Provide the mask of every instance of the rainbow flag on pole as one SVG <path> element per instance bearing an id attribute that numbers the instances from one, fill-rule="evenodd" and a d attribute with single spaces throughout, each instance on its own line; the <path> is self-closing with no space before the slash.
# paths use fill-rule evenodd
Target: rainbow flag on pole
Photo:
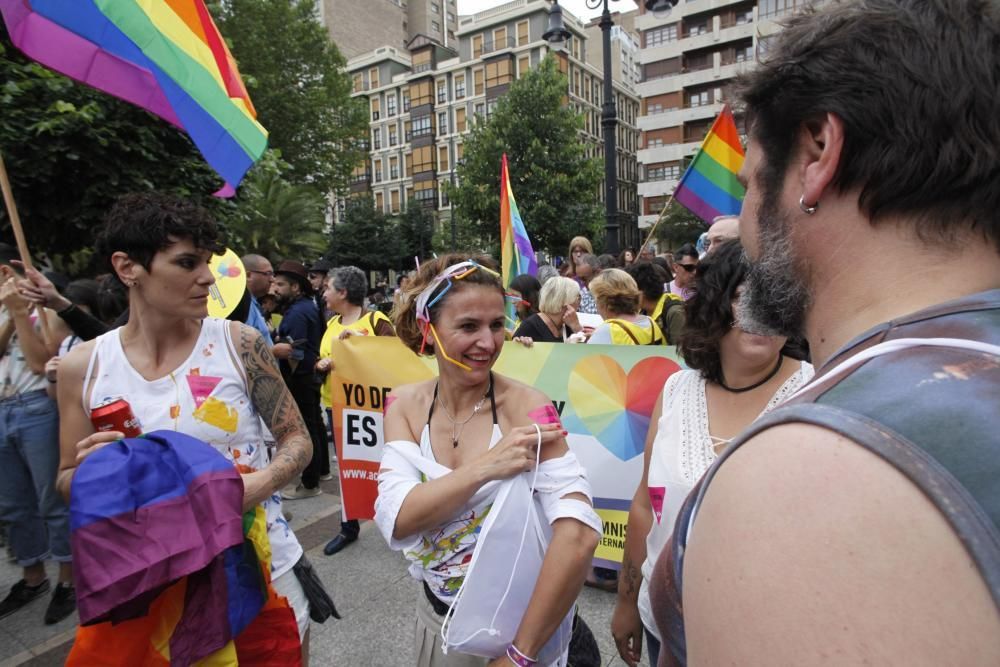
<path id="1" fill-rule="evenodd" d="M 507 157 L 505 153 L 502 155 L 500 216 L 502 281 L 505 290 L 509 290 L 511 281 L 517 276 L 523 274 L 535 275 L 537 271 L 537 264 L 533 250 L 514 198 L 509 177 Z M 515 320 L 515 306 L 509 299 L 506 304 L 508 321 L 512 324 Z"/>
<path id="2" fill-rule="evenodd" d="M 260 124 L 231 54 L 213 22 L 203 0 L 0 0 L 0 10 L 14 44 L 31 58 L 56 71 L 140 107 L 187 132 L 209 164 L 226 182 L 229 194 L 267 147 L 267 132 Z"/>
<path id="3" fill-rule="evenodd" d="M 744 152 L 731 111 L 726 104 L 716 119 L 695 156 L 675 188 L 673 198 L 709 224 L 719 215 L 739 215 L 745 190 L 736 177 L 744 161 Z"/>

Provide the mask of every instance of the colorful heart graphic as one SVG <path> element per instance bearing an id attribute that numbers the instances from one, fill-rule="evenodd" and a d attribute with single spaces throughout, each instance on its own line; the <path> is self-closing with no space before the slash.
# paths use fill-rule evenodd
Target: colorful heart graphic
<path id="1" fill-rule="evenodd" d="M 619 459 L 627 461 L 643 452 L 651 414 L 666 379 L 681 367 L 673 361 L 662 357 L 651 357 L 638 362 L 627 374 L 613 358 L 603 355 L 596 355 L 581 359 L 574 367 L 568 379 L 568 396 L 578 417 L 591 434 Z"/>

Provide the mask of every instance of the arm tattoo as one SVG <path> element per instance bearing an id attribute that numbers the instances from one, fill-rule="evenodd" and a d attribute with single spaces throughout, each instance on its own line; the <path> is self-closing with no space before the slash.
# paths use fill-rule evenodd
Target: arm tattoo
<path id="1" fill-rule="evenodd" d="M 279 489 L 287 484 L 306 467 L 312 455 L 312 443 L 300 412 L 278 369 L 277 362 L 259 332 L 247 326 L 240 326 L 239 356 L 245 368 L 251 401 L 276 439 L 276 452 L 268 468 L 274 489 Z"/>
<path id="2" fill-rule="evenodd" d="M 628 553 L 624 553 L 621 571 L 624 578 L 625 586 L 625 592 L 630 595 L 636 594 L 637 596 L 641 582 L 641 571 L 636 567 Z"/>

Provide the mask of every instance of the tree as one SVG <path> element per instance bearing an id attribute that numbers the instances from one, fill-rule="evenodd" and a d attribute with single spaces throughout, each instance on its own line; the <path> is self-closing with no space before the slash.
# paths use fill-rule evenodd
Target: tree
<path id="1" fill-rule="evenodd" d="M 431 255 L 434 232 L 434 219 L 420 203 L 411 199 L 397 221 L 397 227 L 400 244 L 399 252 L 402 265 L 412 264 L 412 257 L 419 257 L 421 261 Z"/>
<path id="2" fill-rule="evenodd" d="M 331 233 L 331 247 L 327 255 L 336 265 L 353 265 L 367 271 L 398 268 L 400 264 L 400 247 L 397 224 L 395 218 L 387 218 L 383 212 L 375 208 L 374 203 L 368 196 L 348 202 L 343 222 L 334 226 Z"/>
<path id="3" fill-rule="evenodd" d="M 499 243 L 499 178 L 502 153 L 507 153 L 512 189 L 527 231 L 536 250 L 545 249 L 553 253 L 563 253 L 574 235 L 594 238 L 601 225 L 601 208 L 597 199 L 601 173 L 597 159 L 587 158 L 579 133 L 583 126 L 583 117 L 566 104 L 567 80 L 559 71 L 553 57 L 548 56 L 540 65 L 512 84 L 488 119 L 478 118 L 464 145 L 465 162 L 458 167 L 460 186 L 448 189 L 452 202 L 458 208 L 460 222 L 478 238 L 481 249 L 498 255 Z"/>
<path id="4" fill-rule="evenodd" d="M 700 235 L 707 229 L 707 224 L 678 202 L 673 201 L 657 227 L 655 233 L 655 239 L 670 249 L 676 249 L 685 243 L 695 243 Z"/>
<path id="5" fill-rule="evenodd" d="M 368 136 L 367 110 L 361 98 L 351 98 L 352 82 L 345 69 L 346 62 L 315 15 L 315 0 L 221 0 L 213 4 L 220 31 L 230 43 L 258 114 L 258 119 L 269 132 L 269 145 L 280 150 L 282 157 L 293 167 L 289 179 L 298 184 L 311 183 L 324 192 L 343 192 L 351 172 L 367 156 L 360 141 Z"/>
<path id="6" fill-rule="evenodd" d="M 267 151 L 245 179 L 233 204 L 223 216 L 223 222 L 228 232 L 229 245 L 241 254 L 252 252 L 273 258 L 292 258 L 299 259 L 318 256 L 327 248 L 328 239 L 324 231 L 326 225 L 325 214 L 326 204 L 321 194 L 312 186 L 291 184 L 283 177 L 289 166 L 279 159 L 275 151 Z"/>

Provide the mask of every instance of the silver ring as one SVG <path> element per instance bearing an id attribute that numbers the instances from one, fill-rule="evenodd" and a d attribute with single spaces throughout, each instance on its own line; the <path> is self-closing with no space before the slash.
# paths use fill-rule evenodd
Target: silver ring
<path id="1" fill-rule="evenodd" d="M 806 205 L 804 199 L 804 194 L 800 197 L 799 206 L 802 211 L 809 215 L 815 214 L 818 209 L 818 202 L 814 205 L 810 206 Z"/>

